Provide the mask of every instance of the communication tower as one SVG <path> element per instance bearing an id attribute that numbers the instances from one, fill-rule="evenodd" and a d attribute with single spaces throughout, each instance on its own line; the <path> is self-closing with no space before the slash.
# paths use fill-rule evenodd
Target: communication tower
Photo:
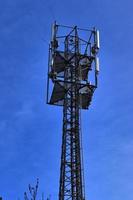
<path id="1" fill-rule="evenodd" d="M 80 113 L 81 109 L 88 109 L 90 105 L 92 98 L 94 92 L 97 87 L 97 76 L 99 72 L 99 58 L 97 57 L 98 51 L 100 47 L 99 40 L 99 32 L 95 27 L 91 30 L 78 28 L 77 26 L 71 27 L 67 26 L 59 25 L 55 22 L 52 27 L 52 37 L 49 49 L 48 79 L 47 86 L 47 103 L 53 105 L 63 106 L 63 123 L 62 146 L 61 158 L 60 177 L 59 196 L 59 200 L 84 200 L 85 198 L 84 186 L 83 169 L 82 157 L 80 125 Z"/>

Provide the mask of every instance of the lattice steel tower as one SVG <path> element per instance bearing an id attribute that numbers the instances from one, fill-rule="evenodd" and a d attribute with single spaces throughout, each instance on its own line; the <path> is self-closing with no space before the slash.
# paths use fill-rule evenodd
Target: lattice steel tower
<path id="1" fill-rule="evenodd" d="M 97 77 L 99 70 L 99 60 L 97 55 L 99 48 L 99 31 L 94 28 L 91 30 L 78 28 L 77 26 L 73 27 L 58 25 L 55 22 L 52 27 L 52 38 L 49 49 L 49 62 L 48 73 L 47 96 L 47 103 L 52 105 L 56 105 L 63 106 L 63 124 L 62 147 L 61 158 L 60 177 L 59 200 L 85 200 L 84 187 L 83 169 L 82 156 L 80 126 L 80 109 L 88 109 L 95 89 L 97 88 Z"/>

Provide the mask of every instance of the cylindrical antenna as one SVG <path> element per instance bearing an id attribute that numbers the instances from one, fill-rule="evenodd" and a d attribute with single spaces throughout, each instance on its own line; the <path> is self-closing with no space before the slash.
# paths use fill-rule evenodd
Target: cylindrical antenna
<path id="1" fill-rule="evenodd" d="M 51 39 L 53 42 L 55 35 L 55 23 L 52 24 L 52 30 Z"/>
<path id="2" fill-rule="evenodd" d="M 97 57 L 95 57 L 95 67 L 96 73 L 99 73 L 99 58 Z"/>
<path id="3" fill-rule="evenodd" d="M 54 41 L 56 37 L 57 27 L 56 20 L 52 25 L 52 41 Z"/>
<path id="4" fill-rule="evenodd" d="M 99 34 L 99 30 L 96 30 L 95 33 L 95 44 L 97 49 L 100 49 L 100 43 Z"/>
<path id="5" fill-rule="evenodd" d="M 52 26 L 52 32 L 51 45 L 53 49 L 53 50 L 58 48 L 58 41 L 56 39 L 57 34 L 58 26 L 56 23 L 56 20 Z"/>

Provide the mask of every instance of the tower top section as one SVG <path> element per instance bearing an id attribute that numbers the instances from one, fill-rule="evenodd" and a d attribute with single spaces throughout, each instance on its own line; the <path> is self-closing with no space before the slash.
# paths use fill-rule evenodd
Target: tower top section
<path id="1" fill-rule="evenodd" d="M 94 91 L 98 85 L 98 81 L 97 77 L 99 72 L 99 61 L 98 54 L 100 47 L 99 31 L 95 28 L 89 29 L 83 29 L 76 27 L 78 26 L 71 27 L 57 24 L 55 21 L 52 26 L 51 41 L 49 47 L 49 58 L 48 73 L 47 96 L 47 103 L 52 105 L 56 105 L 63 106 L 64 102 L 65 95 L 70 88 L 75 86 L 76 90 L 78 90 L 79 98 L 79 108 L 84 109 L 88 109 L 91 102 Z"/>

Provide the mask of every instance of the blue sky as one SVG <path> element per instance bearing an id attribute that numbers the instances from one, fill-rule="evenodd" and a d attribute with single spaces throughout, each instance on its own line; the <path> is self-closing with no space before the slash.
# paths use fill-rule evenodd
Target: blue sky
<path id="1" fill-rule="evenodd" d="M 132 121 L 133 113 L 133 95 L 132 91 L 133 85 L 132 77 L 133 71 L 132 64 L 133 52 L 132 54 L 133 38 L 133 14 L 132 10 L 133 4 L 132 0 L 119 0 L 115 1 L 109 0 L 54 0 L 1 0 L 0 5 L 0 89 L 1 93 L 0 104 L 0 195 L 6 200 L 12 200 L 23 199 L 23 194 L 29 183 L 34 183 L 37 177 L 40 179 L 39 196 L 43 191 L 46 198 L 51 193 L 51 199 L 58 199 L 59 175 L 60 156 L 62 127 L 62 108 L 49 106 L 45 104 L 47 71 L 48 45 L 47 41 L 50 41 L 50 33 L 51 23 L 56 19 L 58 23 L 72 26 L 77 25 L 80 27 L 92 27 L 96 26 L 100 30 L 101 36 L 100 64 L 101 71 L 99 78 L 99 86 L 95 93 L 92 104 L 89 111 L 82 112 L 82 125 L 84 149 L 85 174 L 86 190 L 86 199 L 97 200 L 132 200 L 133 196 L 133 125 Z"/>

